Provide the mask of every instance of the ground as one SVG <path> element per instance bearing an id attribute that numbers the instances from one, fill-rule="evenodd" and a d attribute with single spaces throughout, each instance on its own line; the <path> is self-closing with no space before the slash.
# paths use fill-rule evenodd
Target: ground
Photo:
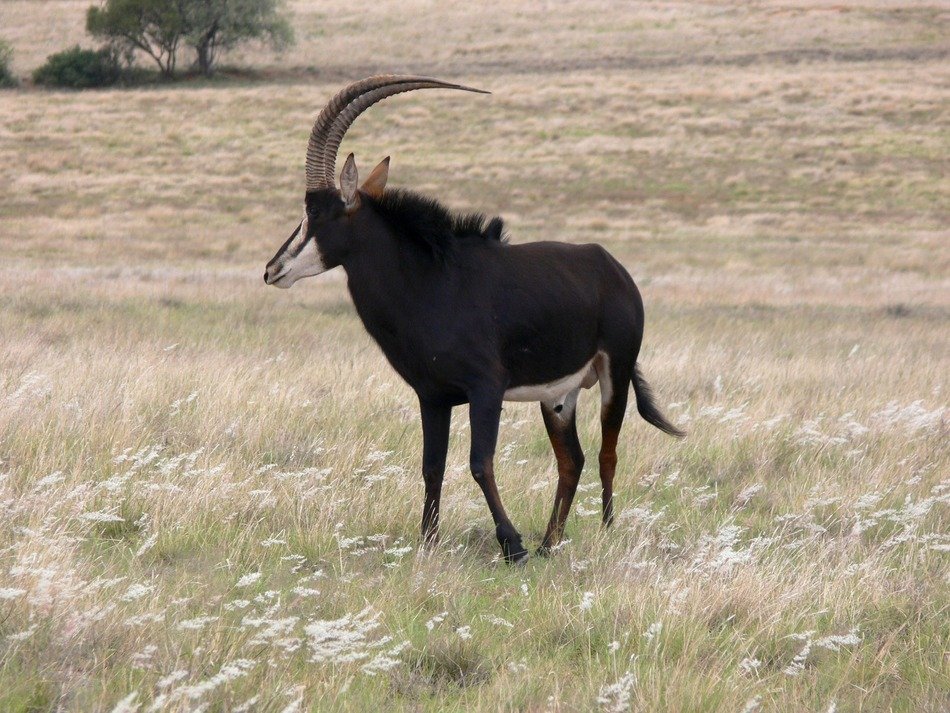
<path id="1" fill-rule="evenodd" d="M 290 2 L 298 45 L 279 58 L 252 48 L 225 60 L 250 69 L 223 80 L 71 94 L 23 88 L 0 94 L 0 710 L 401 710 L 938 711 L 950 708 L 950 511 L 947 376 L 950 371 L 950 180 L 947 172 L 950 14 L 943 3 L 649 3 L 465 3 L 452 7 L 388 0 L 372 4 Z M 588 463 L 562 549 L 519 568 L 501 563 L 487 508 L 467 469 L 467 415 L 456 409 L 438 548 L 419 549 L 421 436 L 415 399 L 362 330 L 338 270 L 281 292 L 262 285 L 263 266 L 300 220 L 305 142 L 314 114 L 341 84 L 376 71 L 415 71 L 490 89 L 491 97 L 425 91 L 392 99 L 359 119 L 344 144 L 365 171 L 392 153 L 391 184 L 429 192 L 454 207 L 504 215 L 514 242 L 548 239 L 602 243 L 627 266 L 642 290 L 648 316 L 641 364 L 670 418 L 690 432 L 684 441 L 671 440 L 631 413 L 620 440 L 616 525 L 606 532 L 599 525 L 597 397 L 583 395 L 579 420 Z M 507 404 L 495 467 L 503 500 L 527 542 L 537 546 L 553 499 L 556 469 L 536 404 Z M 14 46 L 14 69 L 24 77 L 51 52 L 81 40 L 86 1 L 8 1 L 0 5 L 0 34 Z"/>

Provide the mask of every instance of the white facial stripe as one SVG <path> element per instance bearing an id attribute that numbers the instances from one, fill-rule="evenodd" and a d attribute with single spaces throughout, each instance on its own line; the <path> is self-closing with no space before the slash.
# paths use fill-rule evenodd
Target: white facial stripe
<path id="1" fill-rule="evenodd" d="M 296 279 L 317 275 L 323 273 L 327 269 L 314 239 L 312 239 L 304 245 L 292 264 L 292 273 Z"/>
<path id="2" fill-rule="evenodd" d="M 288 246 L 287 250 L 292 255 L 299 253 L 306 238 L 308 226 L 308 219 L 306 213 L 305 213 L 301 223 L 299 231 L 293 240 Z"/>

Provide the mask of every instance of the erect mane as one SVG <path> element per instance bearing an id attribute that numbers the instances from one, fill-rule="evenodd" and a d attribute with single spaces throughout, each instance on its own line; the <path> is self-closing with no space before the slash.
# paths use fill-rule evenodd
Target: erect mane
<path id="1" fill-rule="evenodd" d="M 476 212 L 464 213 L 453 213 L 435 199 L 405 190 L 387 190 L 380 199 L 369 199 L 392 229 L 402 237 L 419 243 L 439 259 L 448 259 L 455 250 L 469 240 L 502 243 L 508 240 L 501 217 L 487 218 L 484 214 Z"/>

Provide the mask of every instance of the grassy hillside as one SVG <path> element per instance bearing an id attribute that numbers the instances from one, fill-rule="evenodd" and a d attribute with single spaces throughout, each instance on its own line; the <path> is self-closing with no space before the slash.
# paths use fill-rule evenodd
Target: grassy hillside
<path id="1" fill-rule="evenodd" d="M 496 12 L 387 1 L 374 6 L 291 2 L 299 46 L 278 60 L 252 48 L 230 60 L 256 68 L 238 77 L 125 91 L 55 93 L 23 88 L 0 96 L 0 710 L 399 710 L 940 711 L 949 707 L 950 457 L 947 402 L 950 344 L 947 13 L 934 4 L 794 3 L 500 4 Z M 627 266 L 643 292 L 648 320 L 641 362 L 666 411 L 691 434 L 675 442 L 631 414 L 620 441 L 615 528 L 600 531 L 597 397 L 582 394 L 579 430 L 589 458 L 562 549 L 519 568 L 500 563 L 488 510 L 468 470 L 468 415 L 456 410 L 438 548 L 419 549 L 421 433 L 414 394 L 397 378 L 359 324 L 338 271 L 279 292 L 261 284 L 262 268 L 299 219 L 306 141 L 313 115 L 342 83 L 378 70 L 418 71 L 492 90 L 490 97 L 427 92 L 392 99 L 358 120 L 341 150 L 355 151 L 364 171 L 392 153 L 391 184 L 433 193 L 453 207 L 500 213 L 516 242 L 547 239 L 602 243 Z M 558 475 L 536 404 L 506 404 L 496 463 L 502 499 L 528 544 L 539 545 Z M 0 4 L 0 34 L 14 45 L 16 70 L 25 74 L 51 52 L 81 39 L 85 2 L 13 0 Z"/>

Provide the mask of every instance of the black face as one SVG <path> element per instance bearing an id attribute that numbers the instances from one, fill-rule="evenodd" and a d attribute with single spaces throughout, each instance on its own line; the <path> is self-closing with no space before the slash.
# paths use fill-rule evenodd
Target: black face
<path id="1" fill-rule="evenodd" d="M 337 189 L 324 189 L 319 191 L 308 193 L 305 200 L 307 219 L 307 232 L 306 239 L 315 241 L 327 269 L 340 265 L 345 257 L 349 243 L 347 225 L 349 216 L 345 213 L 345 205 Z"/>
<path id="2" fill-rule="evenodd" d="M 306 216 L 269 262 L 265 270 L 264 279 L 266 284 L 287 288 L 299 279 L 319 274 L 340 264 L 345 256 L 347 244 L 345 227 L 347 216 L 344 210 L 344 204 L 335 190 L 325 190 L 307 194 L 305 202 Z"/>
<path id="3" fill-rule="evenodd" d="M 313 221 L 320 220 L 334 220 L 344 216 L 344 203 L 337 189 L 322 189 L 307 193 L 305 199 L 305 205 L 308 217 Z"/>

